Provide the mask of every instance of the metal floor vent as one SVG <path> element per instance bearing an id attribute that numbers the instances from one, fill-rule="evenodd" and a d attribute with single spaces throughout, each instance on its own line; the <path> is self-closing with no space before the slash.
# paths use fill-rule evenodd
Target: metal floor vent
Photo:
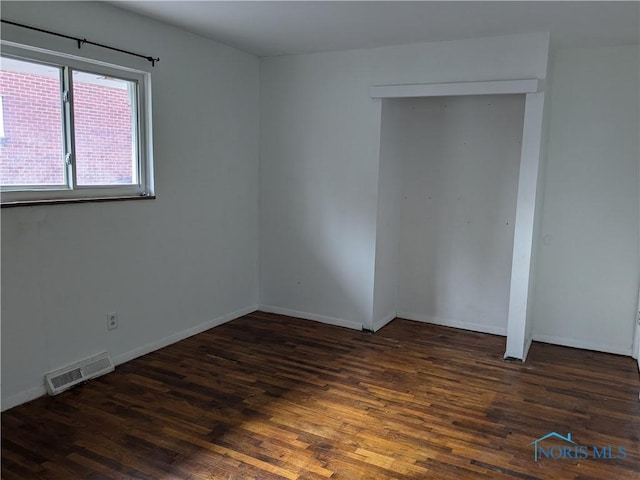
<path id="1" fill-rule="evenodd" d="M 50 395 L 56 395 L 80 383 L 113 371 L 114 367 L 108 353 L 104 353 L 81 361 L 64 368 L 49 373 L 45 375 L 45 381 L 47 390 Z"/>

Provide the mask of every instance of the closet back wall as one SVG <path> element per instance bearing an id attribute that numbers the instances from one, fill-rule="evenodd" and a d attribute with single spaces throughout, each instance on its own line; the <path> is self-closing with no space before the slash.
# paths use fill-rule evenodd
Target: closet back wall
<path id="1" fill-rule="evenodd" d="M 524 95 L 497 95 L 493 96 L 469 96 L 389 100 L 383 111 L 401 125 L 396 129 L 404 135 L 391 137 L 401 143 L 396 147 L 403 170 L 400 205 L 399 247 L 398 316 L 497 334 L 506 335 L 517 187 L 524 111 Z"/>

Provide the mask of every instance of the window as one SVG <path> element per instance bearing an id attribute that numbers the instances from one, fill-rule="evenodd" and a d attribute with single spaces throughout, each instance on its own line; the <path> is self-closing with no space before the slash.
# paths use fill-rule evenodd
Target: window
<path id="1" fill-rule="evenodd" d="M 86 60 L 75 57 L 3 43 L 0 59 L 0 94 L 3 119 L 3 136 L 0 140 L 0 178 L 1 200 L 3 204 L 143 197 L 153 196 L 150 138 L 149 73 Z"/>
<path id="2" fill-rule="evenodd" d="M 4 115 L 3 100 L 2 96 L 0 96 L 0 139 L 5 137 L 4 136 Z"/>

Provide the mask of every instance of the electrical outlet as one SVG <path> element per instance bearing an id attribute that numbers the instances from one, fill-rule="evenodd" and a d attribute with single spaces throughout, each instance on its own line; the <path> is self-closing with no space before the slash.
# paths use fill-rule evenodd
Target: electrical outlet
<path id="1" fill-rule="evenodd" d="M 118 316 L 116 312 L 112 312 L 107 314 L 107 329 L 109 330 L 113 330 L 118 328 Z"/>

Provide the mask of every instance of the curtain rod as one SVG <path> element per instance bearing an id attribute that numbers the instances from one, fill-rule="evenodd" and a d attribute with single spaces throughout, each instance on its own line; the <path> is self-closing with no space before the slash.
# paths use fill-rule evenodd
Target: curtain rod
<path id="1" fill-rule="evenodd" d="M 151 63 L 154 68 L 156 63 L 160 60 L 157 56 L 156 58 L 125 50 L 90 41 L 84 38 L 75 37 L 27 25 L 3 19 L 0 19 L 1 22 L 11 25 L 44 33 L 76 41 L 79 49 L 85 44 L 91 45 L 111 50 L 145 59 Z"/>

